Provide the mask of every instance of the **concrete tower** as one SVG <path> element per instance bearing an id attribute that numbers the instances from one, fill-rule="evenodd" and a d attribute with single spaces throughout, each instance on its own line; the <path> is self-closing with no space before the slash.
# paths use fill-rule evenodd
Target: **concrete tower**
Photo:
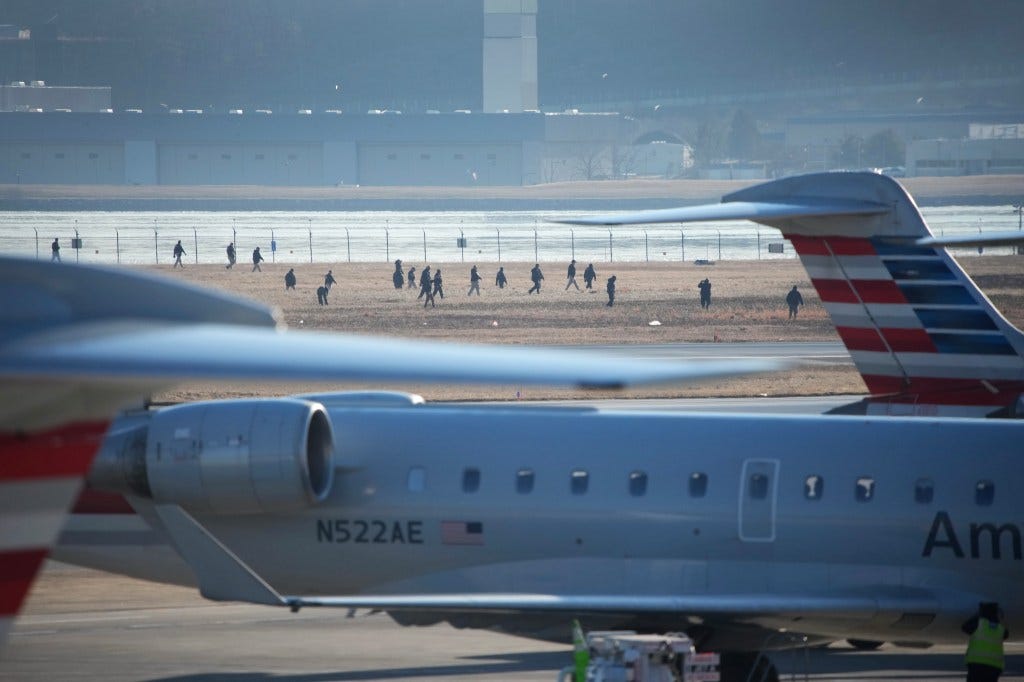
<path id="1" fill-rule="evenodd" d="M 484 0 L 483 81 L 483 113 L 491 113 L 504 111 L 519 112 L 538 108 L 537 45 L 536 28 L 537 0 Z"/>

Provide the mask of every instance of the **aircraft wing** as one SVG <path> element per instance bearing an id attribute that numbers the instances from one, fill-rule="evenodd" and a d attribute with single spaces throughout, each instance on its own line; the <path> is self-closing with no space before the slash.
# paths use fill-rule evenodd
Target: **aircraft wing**
<path id="1" fill-rule="evenodd" d="M 741 372 L 736 362 L 689 366 L 531 349 L 474 347 L 307 332 L 284 333 L 277 313 L 259 304 L 131 270 L 79 266 L 0 257 L 0 393 L 0 644 L 59 531 L 115 411 L 181 379 L 508 383 L 595 387 L 618 387 L 642 383 L 706 378 Z M 753 361 L 745 369 L 757 371 L 778 366 L 770 361 Z"/>
<path id="2" fill-rule="evenodd" d="M 735 201 L 686 207 L 600 215 L 552 221 L 565 224 L 590 225 L 613 225 L 692 222 L 748 219 L 756 222 L 816 216 L 869 215 L 886 213 L 891 208 L 874 202 L 836 199 L 817 199 L 811 197 L 798 201 L 761 202 Z"/>

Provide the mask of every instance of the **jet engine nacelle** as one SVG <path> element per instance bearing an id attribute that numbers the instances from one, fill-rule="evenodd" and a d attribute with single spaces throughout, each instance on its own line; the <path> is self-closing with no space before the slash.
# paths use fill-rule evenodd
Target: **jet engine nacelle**
<path id="1" fill-rule="evenodd" d="M 333 428 L 324 407 L 316 402 L 293 399 L 239 400 L 192 403 L 158 410 L 141 423 L 130 418 L 113 426 L 88 479 L 94 488 L 144 496 L 158 503 L 172 503 L 194 511 L 229 514 L 290 511 L 308 507 L 326 499 L 333 483 Z"/>

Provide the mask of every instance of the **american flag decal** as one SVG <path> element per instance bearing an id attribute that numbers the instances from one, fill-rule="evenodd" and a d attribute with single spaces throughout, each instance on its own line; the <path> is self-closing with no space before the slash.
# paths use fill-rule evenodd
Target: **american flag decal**
<path id="1" fill-rule="evenodd" d="M 484 545 L 483 524 L 479 522 L 453 521 L 441 521 L 441 538 L 443 544 L 452 545 Z"/>

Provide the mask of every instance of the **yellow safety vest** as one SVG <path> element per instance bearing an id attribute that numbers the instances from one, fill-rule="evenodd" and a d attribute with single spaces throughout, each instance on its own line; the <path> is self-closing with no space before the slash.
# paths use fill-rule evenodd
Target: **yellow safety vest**
<path id="1" fill-rule="evenodd" d="M 1003 643 L 1006 630 L 1001 624 L 991 622 L 983 618 L 979 618 L 976 630 L 971 634 L 965 657 L 967 663 L 983 664 L 1003 670 L 1005 666 Z"/>

